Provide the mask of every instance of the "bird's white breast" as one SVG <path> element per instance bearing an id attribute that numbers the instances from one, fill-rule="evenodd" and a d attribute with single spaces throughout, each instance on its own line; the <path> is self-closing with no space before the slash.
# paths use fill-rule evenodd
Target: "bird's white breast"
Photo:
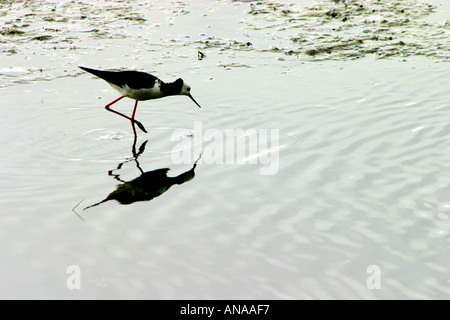
<path id="1" fill-rule="evenodd" d="M 130 86 L 125 85 L 121 87 L 114 84 L 110 83 L 111 86 L 118 91 L 124 96 L 128 97 L 135 100 L 140 100 L 138 101 L 153 99 L 160 98 L 164 96 L 163 92 L 161 90 L 161 80 L 156 80 L 153 87 L 149 88 L 142 88 L 136 89 L 128 87 Z"/>

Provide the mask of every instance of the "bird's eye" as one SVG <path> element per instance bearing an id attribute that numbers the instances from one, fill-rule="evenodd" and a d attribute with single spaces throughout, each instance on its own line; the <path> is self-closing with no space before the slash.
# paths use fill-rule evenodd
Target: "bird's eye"
<path id="1" fill-rule="evenodd" d="M 189 86 L 187 89 L 188 93 L 191 89 Z"/>

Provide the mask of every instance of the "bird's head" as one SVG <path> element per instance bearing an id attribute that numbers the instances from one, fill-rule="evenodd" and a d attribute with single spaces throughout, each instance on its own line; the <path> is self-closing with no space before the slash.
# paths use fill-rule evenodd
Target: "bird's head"
<path id="1" fill-rule="evenodd" d="M 191 87 L 185 81 L 180 78 L 176 80 L 175 83 L 179 83 L 181 86 L 180 95 L 185 95 L 191 98 L 191 99 L 200 109 L 201 107 L 195 100 L 191 94 Z"/>

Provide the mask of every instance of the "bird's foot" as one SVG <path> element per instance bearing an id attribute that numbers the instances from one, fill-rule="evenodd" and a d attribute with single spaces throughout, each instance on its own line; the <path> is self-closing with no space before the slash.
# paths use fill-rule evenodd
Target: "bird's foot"
<path id="1" fill-rule="evenodd" d="M 144 127 L 139 121 L 135 120 L 134 119 L 134 123 L 138 124 L 137 125 L 143 132 L 148 133 Z"/>

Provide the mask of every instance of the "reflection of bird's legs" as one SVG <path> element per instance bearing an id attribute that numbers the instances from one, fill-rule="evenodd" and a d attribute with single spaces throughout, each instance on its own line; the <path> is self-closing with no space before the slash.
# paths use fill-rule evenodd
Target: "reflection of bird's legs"
<path id="1" fill-rule="evenodd" d="M 109 170 L 108 173 L 109 176 L 113 176 L 114 178 L 115 179 L 120 182 L 124 183 L 127 182 L 121 179 L 120 178 L 120 174 L 114 174 L 113 171 L 116 170 L 120 169 L 123 164 L 124 163 L 120 163 L 118 167 L 116 168 L 118 169 Z"/>
<path id="2" fill-rule="evenodd" d="M 132 127 L 134 135 L 134 138 L 132 148 L 132 154 L 135 159 L 137 157 L 136 152 L 137 135 L 136 132 L 134 122 L 132 122 Z"/>
<path id="3" fill-rule="evenodd" d="M 149 141 L 147 140 L 143 143 L 141 145 L 138 152 L 136 153 L 135 147 L 136 143 L 136 136 L 134 141 L 133 148 L 133 152 L 134 160 L 136 164 L 136 166 L 141 173 L 142 175 L 144 172 L 140 166 L 139 161 L 138 163 L 138 158 L 145 150 L 146 143 Z"/>
<path id="4" fill-rule="evenodd" d="M 108 172 L 108 176 L 113 176 L 114 178 L 115 179 L 119 181 L 120 182 L 124 182 L 122 183 L 127 182 L 121 179 L 120 178 L 120 174 L 114 174 L 113 171 L 118 170 L 120 170 L 124 163 L 128 162 L 129 161 L 131 160 L 127 160 L 123 162 L 122 162 L 117 165 L 116 169 L 109 170 Z"/>
<path id="5" fill-rule="evenodd" d="M 129 158 L 122 162 L 117 165 L 116 169 L 113 169 L 108 171 L 108 175 L 113 177 L 120 182 L 127 182 L 121 179 L 120 178 L 120 174 L 116 174 L 112 171 L 119 170 L 120 170 L 125 163 L 129 162 L 134 160 L 139 171 L 140 171 L 142 175 L 144 172 L 140 166 L 140 165 L 137 159 L 145 150 L 145 147 L 148 141 L 149 140 L 144 141 L 139 148 L 138 152 L 136 154 L 136 149 L 137 137 L 135 134 L 133 143 L 132 150 L 133 157 Z"/>

